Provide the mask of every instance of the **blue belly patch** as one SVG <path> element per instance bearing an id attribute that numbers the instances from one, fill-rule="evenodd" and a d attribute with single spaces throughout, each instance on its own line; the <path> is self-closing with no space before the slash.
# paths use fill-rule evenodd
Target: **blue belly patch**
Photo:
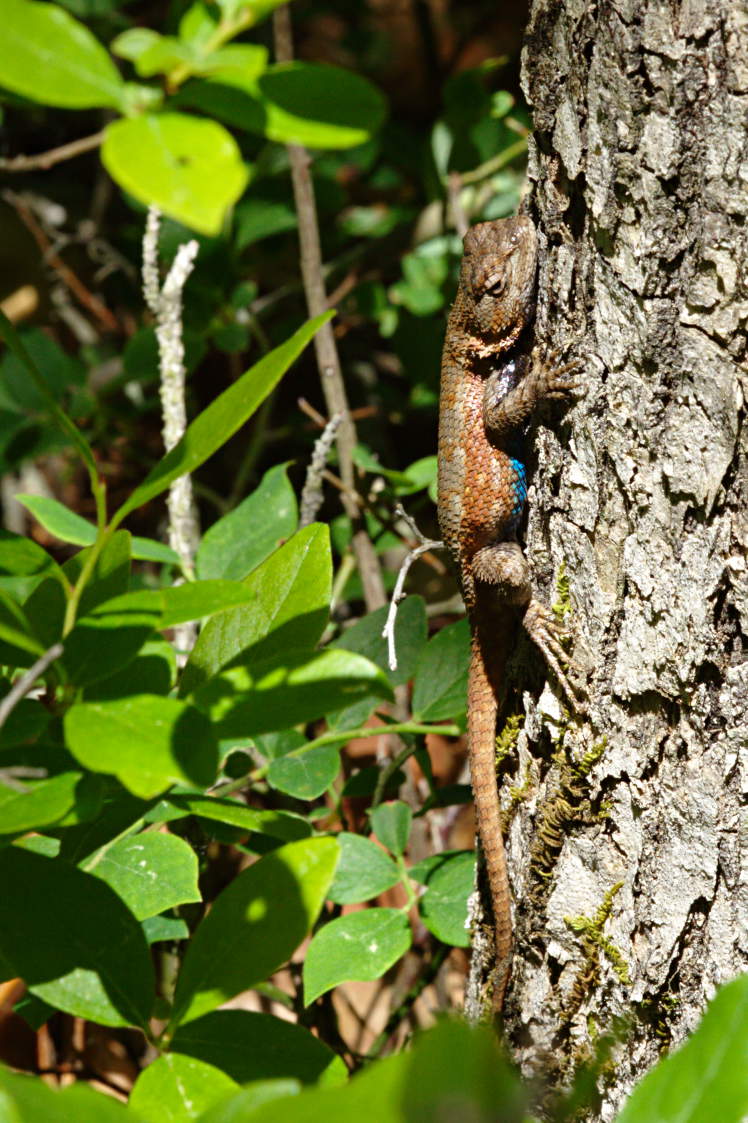
<path id="1" fill-rule="evenodd" d="M 516 457 L 510 457 L 510 463 L 512 476 L 511 487 L 514 502 L 510 518 L 510 530 L 514 531 L 519 523 L 527 497 L 527 475 L 524 463 Z"/>

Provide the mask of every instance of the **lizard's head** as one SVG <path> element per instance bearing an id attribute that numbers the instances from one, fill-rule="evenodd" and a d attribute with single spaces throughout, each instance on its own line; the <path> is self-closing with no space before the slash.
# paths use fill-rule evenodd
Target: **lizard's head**
<path id="1" fill-rule="evenodd" d="M 477 336 L 503 350 L 512 345 L 533 313 L 533 299 L 537 260 L 537 237 L 531 220 L 524 215 L 478 224 L 469 229 L 464 239 L 462 284 L 474 297 L 469 313 L 469 327 Z"/>

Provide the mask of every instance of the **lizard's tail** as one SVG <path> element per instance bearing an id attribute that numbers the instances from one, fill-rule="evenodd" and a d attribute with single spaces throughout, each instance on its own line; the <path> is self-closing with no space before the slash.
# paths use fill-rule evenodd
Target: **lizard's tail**
<path id="1" fill-rule="evenodd" d="M 493 680 L 498 670 L 492 665 L 492 673 L 489 677 L 477 629 L 473 633 L 468 685 L 468 747 L 478 831 L 487 870 L 495 923 L 495 958 L 496 968 L 493 1001 L 494 1012 L 501 1012 L 510 972 L 512 944 L 511 898 L 502 833 L 501 814 L 496 775 L 495 747 L 498 683 Z"/>

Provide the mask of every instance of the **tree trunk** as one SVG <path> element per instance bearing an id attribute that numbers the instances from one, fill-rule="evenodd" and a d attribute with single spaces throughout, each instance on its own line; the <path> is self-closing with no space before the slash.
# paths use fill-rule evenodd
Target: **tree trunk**
<path id="1" fill-rule="evenodd" d="M 516 933 L 514 972 L 506 1009 L 508 1039 L 526 1073 L 551 1072 L 560 1084 L 622 1013 L 631 1015 L 589 1118 L 611 1120 L 631 1087 L 658 1057 L 693 1029 L 716 986 L 748 967 L 748 837 L 744 828 L 748 769 L 748 598 L 745 545 L 748 538 L 748 476 L 741 383 L 746 353 L 748 18 L 735 0 L 619 0 L 535 0 L 524 54 L 524 87 L 534 115 L 530 204 L 542 245 L 537 338 L 583 361 L 583 393 L 569 410 L 553 407 L 534 432 L 535 469 L 526 542 L 537 585 L 552 600 L 562 566 L 568 577 L 575 658 L 587 673 L 589 708 L 579 719 L 553 720 L 559 709 L 547 693 L 520 735 L 508 835 Z"/>

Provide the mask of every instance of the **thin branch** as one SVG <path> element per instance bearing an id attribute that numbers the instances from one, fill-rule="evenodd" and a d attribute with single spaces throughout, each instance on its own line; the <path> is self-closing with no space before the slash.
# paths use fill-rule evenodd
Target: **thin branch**
<path id="1" fill-rule="evenodd" d="M 14 208 L 36 242 L 45 262 L 56 272 L 62 281 L 79 302 L 84 307 L 97 319 L 104 330 L 115 332 L 119 331 L 119 324 L 108 308 L 91 292 L 86 287 L 53 249 L 50 240 L 32 213 L 22 196 L 10 191 L 4 191 L 3 196 Z"/>
<path id="2" fill-rule="evenodd" d="M 460 196 L 463 184 L 463 180 L 460 172 L 454 171 L 449 174 L 447 183 L 449 203 L 454 226 L 460 238 L 464 238 L 469 226 L 469 221 L 465 212 Z"/>
<path id="3" fill-rule="evenodd" d="M 39 169 L 46 170 L 58 163 L 70 159 L 100 146 L 104 138 L 104 130 L 100 132 L 72 141 L 64 145 L 33 155 L 19 155 L 8 158 L 0 158 L 0 171 L 11 172 L 22 172 Z"/>
<path id="4" fill-rule="evenodd" d="M 167 453 L 178 443 L 186 429 L 184 346 L 182 328 L 182 294 L 199 249 L 195 239 L 180 246 L 163 285 L 159 283 L 158 260 L 158 241 L 160 214 L 154 206 L 149 209 L 143 243 L 143 292 L 146 303 L 156 318 L 156 332 L 159 348 L 160 390 L 163 419 L 163 439 Z M 190 475 L 186 474 L 174 481 L 170 487 L 167 501 L 169 516 L 169 544 L 179 555 L 183 570 L 188 577 L 192 577 L 199 532 Z M 197 634 L 195 624 L 191 623 L 174 630 L 177 648 L 189 651 L 193 645 Z"/>
<path id="5" fill-rule="evenodd" d="M 410 568 L 414 561 L 430 550 L 443 549 L 444 545 L 442 541 L 426 539 L 413 520 L 400 505 L 396 505 L 396 514 L 404 519 L 419 544 L 408 553 L 401 566 L 392 596 L 386 622 L 382 634 L 388 644 L 388 663 L 390 670 L 397 670 L 397 660 L 395 638 L 395 628 L 398 604 L 406 597 L 403 591 L 406 578 Z"/>
<path id="6" fill-rule="evenodd" d="M 17 704 L 30 690 L 38 678 L 45 673 L 48 668 L 63 652 L 63 643 L 56 643 L 45 652 L 13 685 L 8 693 L 0 703 L 0 727 L 1 729 L 10 714 Z"/>
<path id="7" fill-rule="evenodd" d="M 343 415 L 336 437 L 341 474 L 346 490 L 341 493 L 343 507 L 353 526 L 353 549 L 362 583 L 367 610 L 372 611 L 387 602 L 380 565 L 372 543 L 363 525 L 360 512 L 348 493 L 355 491 L 353 454 L 357 439 L 355 427 L 351 417 L 338 354 L 332 327 L 328 322 L 316 333 L 314 343 L 328 415 Z M 315 317 L 328 309 L 328 302 L 323 275 L 319 231 L 313 183 L 310 172 L 310 158 L 305 148 L 297 145 L 287 145 L 299 226 L 302 275 L 309 314 Z M 279 63 L 293 60 L 293 51 L 289 5 L 275 9 L 273 20 L 275 52 Z"/>
<path id="8" fill-rule="evenodd" d="M 299 526 L 304 527 L 312 523 L 316 517 L 323 500 L 322 482 L 324 470 L 329 452 L 342 419 L 343 414 L 337 414 L 332 417 L 315 443 L 311 459 L 307 469 L 306 477 L 301 496 Z"/>

